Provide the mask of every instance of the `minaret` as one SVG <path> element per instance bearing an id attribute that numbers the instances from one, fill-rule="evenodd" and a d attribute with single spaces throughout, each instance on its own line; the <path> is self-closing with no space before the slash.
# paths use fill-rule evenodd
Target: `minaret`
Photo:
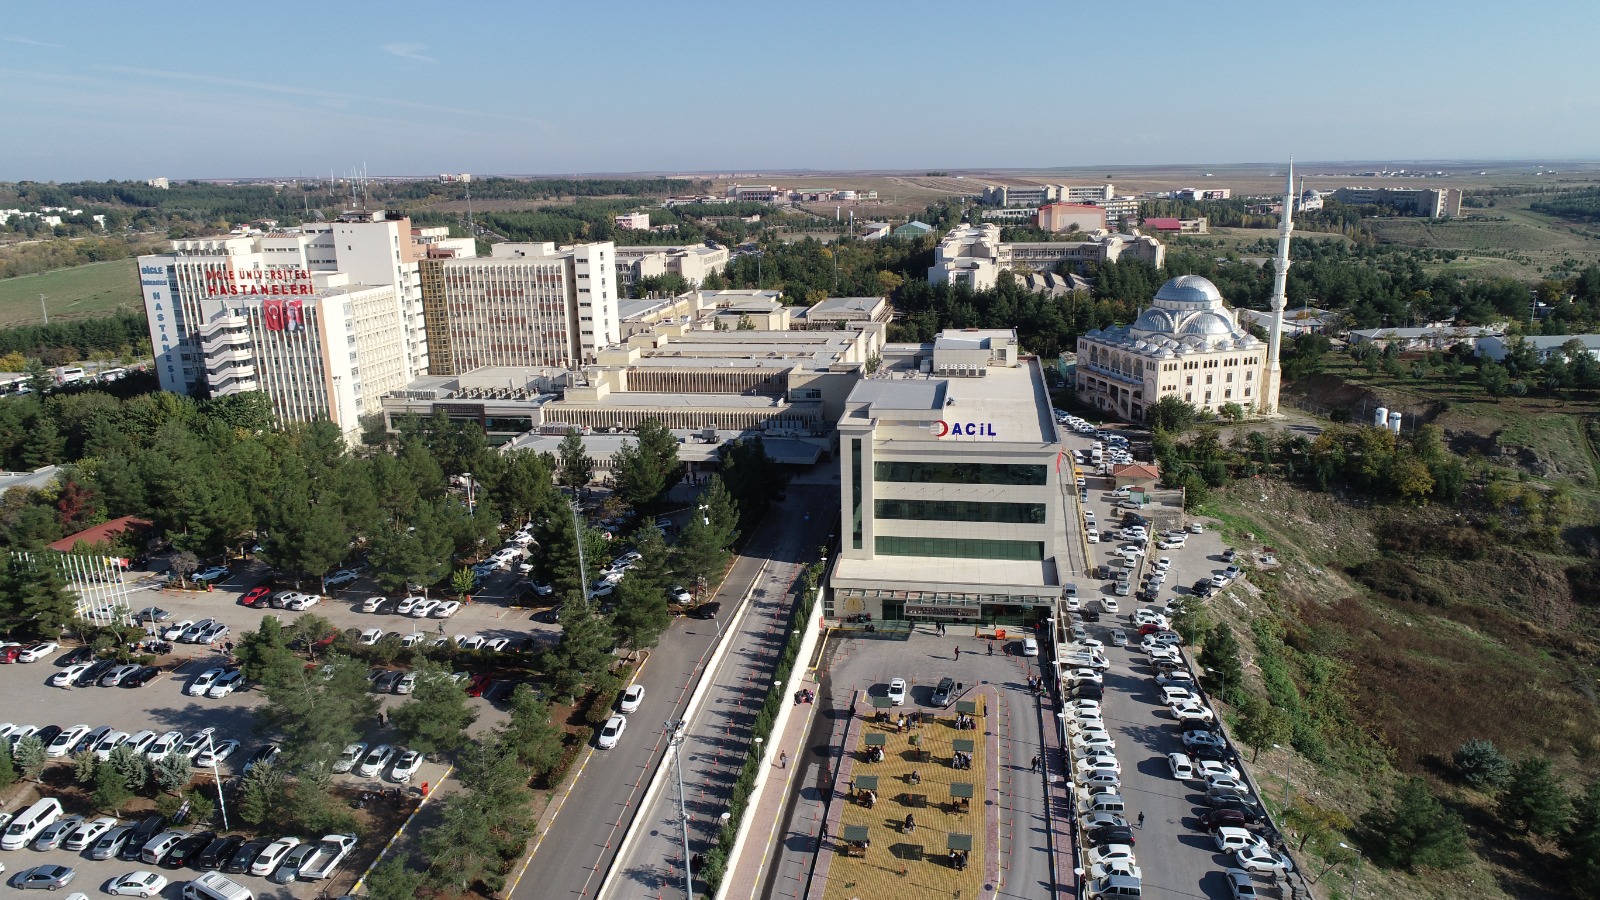
<path id="1" fill-rule="evenodd" d="M 1286 282 L 1290 261 L 1290 245 L 1293 228 L 1292 215 L 1296 198 L 1294 189 L 1293 168 L 1291 159 L 1288 173 L 1280 223 L 1278 250 L 1273 262 L 1274 273 L 1273 290 L 1271 298 L 1272 322 L 1269 330 L 1268 359 L 1266 382 L 1260 404 L 1263 413 L 1276 414 L 1281 383 L 1280 350 L 1286 297 Z"/>

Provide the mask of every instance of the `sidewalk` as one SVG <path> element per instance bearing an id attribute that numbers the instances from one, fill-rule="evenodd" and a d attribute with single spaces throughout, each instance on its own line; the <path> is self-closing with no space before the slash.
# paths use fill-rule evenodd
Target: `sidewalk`
<path id="1" fill-rule="evenodd" d="M 748 900 L 759 892 L 775 843 L 790 836 L 777 834 L 794 781 L 806 769 L 805 739 L 813 724 L 817 703 L 804 704 L 804 714 L 790 714 L 781 734 L 773 735 L 773 746 L 767 752 L 768 765 L 776 767 L 779 753 L 787 753 L 787 765 L 778 772 L 770 772 L 759 793 L 750 799 L 745 814 L 750 820 L 749 845 L 732 861 L 732 866 L 724 876 L 723 892 L 727 900 Z M 793 691 L 808 689 L 820 695 L 820 687 L 816 680 L 806 677 L 792 683 Z"/>

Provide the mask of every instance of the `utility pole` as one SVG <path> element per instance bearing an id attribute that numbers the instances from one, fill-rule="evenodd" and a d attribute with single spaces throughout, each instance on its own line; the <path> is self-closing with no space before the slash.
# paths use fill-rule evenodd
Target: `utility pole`
<path id="1" fill-rule="evenodd" d="M 47 306 L 46 305 L 46 295 L 40 294 L 41 309 L 43 316 L 43 325 L 49 325 Z"/>
<path id="2" fill-rule="evenodd" d="M 686 810 L 684 786 L 681 768 L 681 750 L 686 738 L 684 721 L 680 721 L 664 723 L 671 732 L 670 745 L 673 749 L 678 791 L 679 816 L 682 830 L 682 840 L 684 871 L 684 884 L 686 900 L 693 900 L 693 876 L 689 846 L 688 815 Z"/>
<path id="3" fill-rule="evenodd" d="M 586 607 L 589 602 L 589 593 L 587 585 L 586 563 L 584 555 L 583 541 L 584 535 L 579 516 L 579 507 L 577 501 L 573 500 L 570 505 L 573 518 L 575 533 L 575 542 L 577 547 L 580 570 L 580 585 Z"/>

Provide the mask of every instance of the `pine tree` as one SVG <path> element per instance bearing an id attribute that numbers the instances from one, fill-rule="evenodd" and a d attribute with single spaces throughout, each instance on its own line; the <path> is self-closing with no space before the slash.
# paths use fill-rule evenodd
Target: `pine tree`
<path id="1" fill-rule="evenodd" d="M 569 429 L 559 448 L 560 468 L 560 480 L 562 484 L 575 492 L 581 491 L 591 480 L 594 469 L 594 461 L 588 454 L 580 433 L 576 427 Z"/>
<path id="2" fill-rule="evenodd" d="M 1548 837 L 1558 834 L 1566 824 L 1571 802 L 1546 757 L 1531 757 L 1513 764 L 1499 804 L 1499 816 L 1508 828 L 1523 827 L 1532 834 Z"/>
<path id="3" fill-rule="evenodd" d="M 392 722 L 411 748 L 424 753 L 433 753 L 454 750 L 467 740 L 466 729 L 477 719 L 477 713 L 469 707 L 466 693 L 450 678 L 447 670 L 430 661 L 422 661 L 414 668 L 413 673 L 417 676 L 413 692 L 405 703 L 394 709 L 391 715 Z"/>
<path id="4" fill-rule="evenodd" d="M 660 636 L 670 624 L 667 590 L 670 573 L 670 560 L 665 542 L 652 519 L 645 519 L 636 535 L 635 545 L 642 558 L 639 563 L 618 586 L 620 597 L 612 625 L 617 644 L 630 650 L 635 650 L 655 646 Z"/>
<path id="5" fill-rule="evenodd" d="M 1504 785 L 1510 776 L 1510 763 L 1491 741 L 1475 739 L 1463 743 L 1453 754 L 1452 758 L 1456 770 L 1467 783 L 1478 788 L 1496 788 Z"/>
<path id="6" fill-rule="evenodd" d="M 282 816 L 286 798 L 286 780 L 274 764 L 265 763 L 254 766 L 244 778 L 240 789 L 239 816 L 243 821 L 255 825 L 263 825 L 277 821 Z"/>
<path id="7" fill-rule="evenodd" d="M 1600 898 L 1600 781 L 1595 781 L 1574 801 L 1574 815 L 1560 843 L 1568 857 L 1568 872 L 1570 884 L 1579 895 L 1588 898 Z"/>
<path id="8" fill-rule="evenodd" d="M 502 743 L 532 775 L 535 780 L 541 779 L 560 766 L 563 754 L 564 731 L 550 721 L 548 706 L 528 685 L 519 685 L 511 696 L 509 715 L 506 723 L 500 730 Z"/>
<path id="9" fill-rule="evenodd" d="M 1226 701 L 1242 689 L 1243 673 L 1239 644 L 1228 623 L 1217 623 L 1207 636 L 1200 657 L 1201 666 L 1205 670 L 1204 681 L 1209 689 L 1214 690 Z"/>
<path id="10" fill-rule="evenodd" d="M 46 748 L 43 742 L 35 735 L 28 735 L 17 742 L 12 748 L 14 764 L 26 779 L 36 780 L 47 764 Z"/>
<path id="11" fill-rule="evenodd" d="M 1460 816 L 1445 808 L 1420 777 L 1404 779 L 1395 790 L 1392 802 L 1385 808 L 1373 810 L 1363 817 L 1363 823 L 1374 837 L 1373 857 L 1380 862 L 1413 869 L 1419 867 L 1450 867 L 1462 864 L 1469 859 L 1465 829 Z"/>
<path id="12" fill-rule="evenodd" d="M 16 782 L 19 776 L 8 741 L 0 741 L 0 788 L 6 787 Z"/>
<path id="13" fill-rule="evenodd" d="M 720 476 L 713 475 L 695 508 L 688 511 L 686 523 L 682 527 L 677 548 L 677 572 L 689 582 L 702 577 L 712 584 L 717 581 L 729 557 L 729 549 L 738 537 L 738 513 Z"/>
<path id="14" fill-rule="evenodd" d="M 160 790 L 175 794 L 190 782 L 192 765 L 189 758 L 177 753 L 170 753 L 161 758 L 154 766 L 153 777 Z"/>
<path id="15" fill-rule="evenodd" d="M 612 638 L 606 623 L 595 613 L 590 603 L 570 596 L 562 608 L 560 619 L 562 631 L 559 641 L 547 654 L 546 669 L 551 675 L 553 689 L 558 696 L 573 698 L 581 686 L 592 683 L 603 673 L 607 671 L 612 660 L 610 649 Z"/>
<path id="16" fill-rule="evenodd" d="M 97 768 L 95 775 L 95 789 L 92 796 L 92 800 L 96 809 L 114 814 L 120 813 L 121 809 L 133 796 L 122 776 L 109 765 L 102 765 Z"/>

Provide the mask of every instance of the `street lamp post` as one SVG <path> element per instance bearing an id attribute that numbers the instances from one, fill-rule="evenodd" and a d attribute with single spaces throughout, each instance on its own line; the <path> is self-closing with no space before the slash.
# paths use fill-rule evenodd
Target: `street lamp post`
<path id="1" fill-rule="evenodd" d="M 475 482 L 471 472 L 466 472 L 461 475 L 467 481 L 467 488 L 469 511 L 469 515 L 475 515 Z"/>
<path id="2" fill-rule="evenodd" d="M 1359 849 L 1342 842 L 1337 845 L 1341 848 L 1352 851 L 1356 856 L 1351 873 L 1351 892 L 1352 900 L 1355 900 L 1357 893 L 1357 875 L 1362 854 Z"/>
<path id="3" fill-rule="evenodd" d="M 589 594 L 587 583 L 586 563 L 584 553 L 584 534 L 579 515 L 579 506 L 575 499 L 570 504 L 574 525 L 575 544 L 577 548 L 579 564 L 580 585 L 585 605 L 589 604 Z"/>
<path id="4" fill-rule="evenodd" d="M 1287 813 L 1290 803 L 1292 788 L 1292 753 L 1278 744 L 1272 744 L 1274 749 L 1285 750 L 1286 756 L 1286 778 L 1284 795 L 1283 810 Z"/>
<path id="5" fill-rule="evenodd" d="M 684 886 L 686 900 L 693 900 L 693 880 L 692 865 L 689 847 L 688 816 L 685 803 L 685 792 L 681 767 L 681 751 L 686 738 L 684 721 L 680 721 L 664 723 L 671 733 L 669 743 L 673 750 L 678 790 L 679 819 L 681 825 L 684 873 Z"/>
<path id="6" fill-rule="evenodd" d="M 223 785 L 218 771 L 216 754 L 211 752 L 211 767 L 218 794 L 218 806 L 224 831 L 228 831 L 228 826 Z M 206 747 L 208 751 L 214 751 L 215 747 L 213 733 L 208 733 L 206 739 Z"/>

